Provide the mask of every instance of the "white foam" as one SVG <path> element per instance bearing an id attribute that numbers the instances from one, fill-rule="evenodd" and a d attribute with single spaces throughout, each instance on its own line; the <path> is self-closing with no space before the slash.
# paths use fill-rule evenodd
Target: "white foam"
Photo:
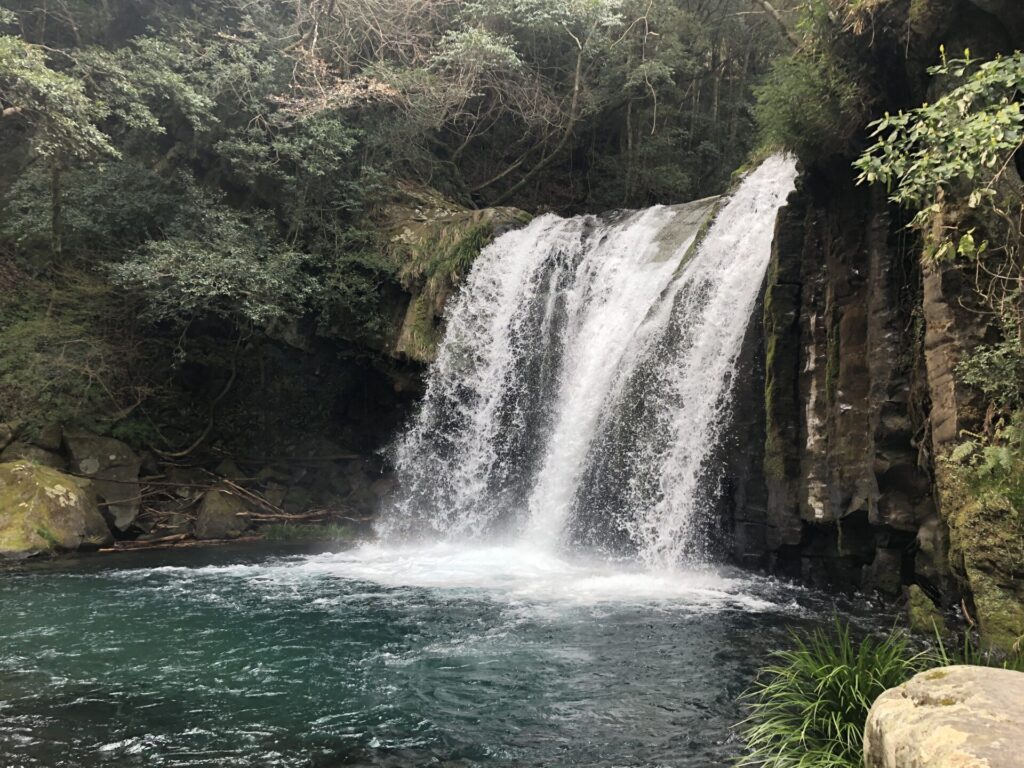
<path id="1" fill-rule="evenodd" d="M 275 560 L 259 564 L 239 564 L 194 568 L 172 567 L 117 572 L 121 577 L 141 579 L 152 573 L 175 574 L 177 583 L 186 590 L 197 581 L 240 579 L 268 593 L 294 595 L 294 590 L 315 591 L 322 579 L 337 579 L 360 584 L 342 599 L 315 597 L 315 603 L 325 606 L 357 598 L 362 600 L 374 594 L 374 585 L 386 589 L 404 588 L 429 590 L 446 599 L 492 599 L 520 606 L 603 606 L 654 605 L 668 610 L 707 611 L 734 609 L 753 612 L 784 609 L 782 605 L 760 595 L 756 577 L 734 575 L 714 569 L 644 569 L 636 564 L 562 555 L 520 544 L 496 544 L 433 542 L 414 545 L 391 546 L 371 542 L 343 552 Z"/>

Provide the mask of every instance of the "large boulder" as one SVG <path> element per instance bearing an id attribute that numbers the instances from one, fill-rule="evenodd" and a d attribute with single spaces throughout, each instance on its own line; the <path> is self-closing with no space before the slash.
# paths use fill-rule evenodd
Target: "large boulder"
<path id="1" fill-rule="evenodd" d="M 1024 720 L 1021 709 L 1024 704 L 1024 674 L 1002 669 L 968 666 L 953 666 L 922 672 L 906 683 L 883 693 L 872 706 L 866 723 L 864 744 L 866 768 L 1020 768 L 1024 763 Z"/>
<path id="2" fill-rule="evenodd" d="M 46 552 L 65 551 L 111 544 L 113 537 L 100 512 L 89 485 L 56 470 L 26 461 L 0 464 L 0 556 L 23 557 Z"/>
<path id="3" fill-rule="evenodd" d="M 195 535 L 197 539 L 207 540 L 237 538 L 249 527 L 248 507 L 240 498 L 222 490 L 214 489 L 204 493 L 195 526 Z"/>
<path id="4" fill-rule="evenodd" d="M 70 460 L 70 471 L 89 477 L 112 525 L 119 531 L 126 531 L 132 526 L 139 512 L 141 504 L 141 489 L 138 482 L 141 460 L 127 445 L 118 440 L 84 433 L 64 434 L 64 441 Z"/>

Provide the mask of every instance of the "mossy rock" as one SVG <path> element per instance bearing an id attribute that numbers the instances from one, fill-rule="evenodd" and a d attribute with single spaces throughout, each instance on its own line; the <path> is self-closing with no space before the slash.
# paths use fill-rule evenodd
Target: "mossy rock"
<path id="1" fill-rule="evenodd" d="M 89 485 L 54 469 L 24 461 L 0 464 L 0 557 L 25 557 L 37 554 L 97 547 L 112 543 L 113 537 L 99 510 Z"/>
<path id="2" fill-rule="evenodd" d="M 972 599 L 983 642 L 987 645 L 1008 652 L 1024 637 L 1024 582 L 1018 576 L 1024 572 L 1024 531 L 1020 515 L 1008 501 L 992 494 L 973 496 L 954 465 L 940 461 L 936 473 L 942 515 L 950 530 L 950 560 L 954 570 L 967 587 Z"/>
<path id="3" fill-rule="evenodd" d="M 941 634 L 945 633 L 946 627 L 944 616 L 935 604 L 917 584 L 910 586 L 907 590 L 907 616 L 910 627 L 913 632 L 924 635 L 934 636 L 937 632 Z"/>
<path id="4" fill-rule="evenodd" d="M 7 463 L 18 461 L 24 461 L 60 470 L 67 470 L 67 463 L 62 456 L 54 452 L 16 439 L 8 445 L 0 454 L 0 462 Z"/>
<path id="5" fill-rule="evenodd" d="M 395 335 L 393 353 L 420 362 L 432 362 L 443 334 L 440 322 L 447 301 L 467 274 L 478 255 L 494 238 L 504 232 L 528 223 L 531 217 L 519 209 L 505 207 L 471 210 L 459 207 L 424 193 L 418 195 L 406 190 L 408 197 L 387 211 L 387 226 L 390 230 L 389 257 L 404 289 L 412 296 Z"/>

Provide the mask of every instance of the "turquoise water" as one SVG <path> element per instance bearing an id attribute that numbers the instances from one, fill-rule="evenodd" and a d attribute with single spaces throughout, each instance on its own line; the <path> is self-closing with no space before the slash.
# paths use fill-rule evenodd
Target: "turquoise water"
<path id="1" fill-rule="evenodd" d="M 285 555 L 254 551 L 188 551 L 128 556 L 104 556 L 0 573 L 0 766 L 701 766 L 725 766 L 740 748 L 729 728 L 742 716 L 735 701 L 769 650 L 786 644 L 786 627 L 818 624 L 833 611 L 829 597 L 738 572 L 712 571 L 655 574 L 513 548 L 428 546 L 399 550 L 368 544 L 339 554 Z"/>

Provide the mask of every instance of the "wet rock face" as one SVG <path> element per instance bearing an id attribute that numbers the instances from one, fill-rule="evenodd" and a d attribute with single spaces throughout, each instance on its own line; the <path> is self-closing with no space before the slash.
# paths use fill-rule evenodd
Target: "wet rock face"
<path id="1" fill-rule="evenodd" d="M 35 554 L 102 546 L 113 542 L 113 537 L 100 512 L 87 481 L 83 482 L 50 468 L 24 461 L 0 464 L 0 557 L 27 557 Z"/>
<path id="2" fill-rule="evenodd" d="M 1024 745 L 1024 720 L 1021 716 L 1021 707 L 1024 700 L 1024 674 L 1008 670 L 968 666 L 954 666 L 922 672 L 904 685 L 888 690 L 877 699 L 869 713 L 865 730 L 865 768 L 1020 768 Z"/>
<path id="3" fill-rule="evenodd" d="M 114 527 L 120 531 L 127 531 L 135 521 L 141 506 L 141 489 L 138 482 L 141 460 L 127 445 L 117 440 L 83 433 L 64 435 L 64 442 L 70 461 L 70 471 L 92 478 L 95 491 Z"/>
<path id="4" fill-rule="evenodd" d="M 765 407 L 767 432 L 765 465 L 769 551 L 774 552 L 777 569 L 818 582 L 877 589 L 895 596 L 913 569 L 915 539 L 920 528 L 936 518 L 928 474 L 920 466 L 912 404 L 915 398 L 915 336 L 910 332 L 916 279 L 915 263 L 893 243 L 884 199 L 854 185 L 847 166 L 805 172 L 802 185 L 779 220 L 765 298 L 766 366 Z"/>

